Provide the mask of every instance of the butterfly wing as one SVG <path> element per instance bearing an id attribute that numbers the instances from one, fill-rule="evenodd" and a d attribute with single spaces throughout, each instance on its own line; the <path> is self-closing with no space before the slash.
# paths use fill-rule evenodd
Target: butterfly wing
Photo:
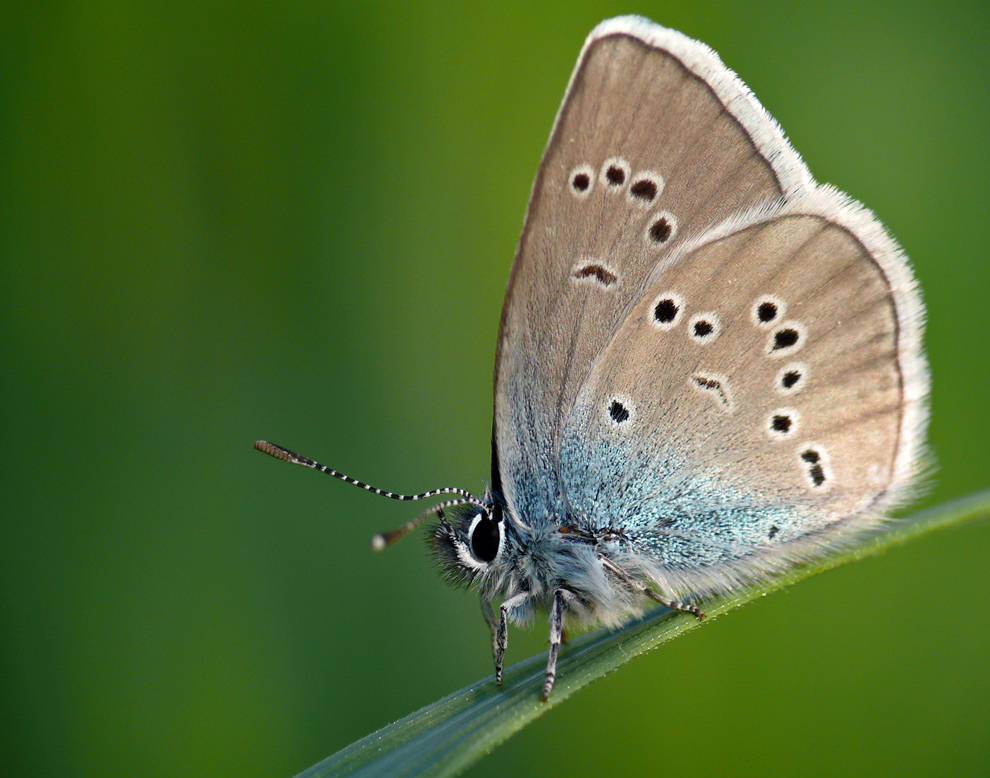
<path id="1" fill-rule="evenodd" d="M 573 74 L 536 179 L 503 310 L 496 361 L 493 478 L 516 522 L 539 525 L 561 509 L 562 497 L 557 469 L 560 454 L 561 430 L 594 361 L 644 292 L 654 269 L 688 240 L 743 208 L 800 191 L 810 184 L 809 174 L 780 131 L 744 85 L 702 44 L 640 18 L 624 17 L 600 24 L 589 36 Z"/>
<path id="2" fill-rule="evenodd" d="M 870 525 L 909 486 L 916 472 L 924 426 L 928 375 L 921 349 L 921 304 L 911 272 L 897 247 L 870 213 L 831 188 L 825 187 L 739 215 L 684 245 L 652 278 L 649 288 L 595 360 L 563 430 L 559 465 L 566 510 L 580 526 L 618 529 L 630 540 L 621 564 L 631 572 L 651 577 L 669 594 L 714 592 L 819 552 L 824 545 Z"/>

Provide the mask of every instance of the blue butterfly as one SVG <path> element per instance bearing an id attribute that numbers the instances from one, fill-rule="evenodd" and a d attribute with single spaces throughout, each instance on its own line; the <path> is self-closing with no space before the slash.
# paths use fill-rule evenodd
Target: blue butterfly
<path id="1" fill-rule="evenodd" d="M 537 609 L 549 610 L 550 648 L 542 699 L 551 695 L 564 625 L 618 624 L 656 602 L 703 617 L 696 601 L 744 585 L 840 546 L 882 522 L 883 512 L 905 500 L 918 474 L 927 419 L 928 370 L 922 350 L 923 305 L 905 256 L 869 211 L 836 190 L 816 183 L 777 125 L 740 80 L 704 45 L 636 16 L 602 22 L 589 36 L 571 78 L 535 182 L 503 309 L 495 368 L 491 486 L 481 498 L 456 488 L 404 496 L 383 492 L 271 443 L 258 442 L 258 449 L 399 500 L 454 495 L 397 531 L 376 537 L 372 547 L 383 549 L 433 514 L 440 517 L 432 537 L 434 555 L 448 580 L 478 587 L 492 638 L 497 680 L 501 681 L 508 622 L 527 624 Z"/>

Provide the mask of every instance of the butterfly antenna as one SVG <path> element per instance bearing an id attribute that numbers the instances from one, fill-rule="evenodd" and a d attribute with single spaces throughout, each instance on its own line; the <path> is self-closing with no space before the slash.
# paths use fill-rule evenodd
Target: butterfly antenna
<path id="1" fill-rule="evenodd" d="M 372 550 L 381 551 L 415 529 L 427 518 L 435 514 L 442 515 L 445 508 L 466 504 L 475 505 L 487 513 L 488 509 L 482 501 L 466 490 L 453 487 L 446 487 L 412 495 L 398 494 L 382 490 L 348 476 L 313 460 L 280 446 L 267 441 L 256 441 L 254 448 L 275 458 L 314 469 L 381 496 L 400 501 L 416 501 L 442 495 L 452 494 L 457 495 L 456 499 L 447 500 L 431 508 L 416 518 L 394 530 L 376 535 L 372 538 L 371 545 Z"/>

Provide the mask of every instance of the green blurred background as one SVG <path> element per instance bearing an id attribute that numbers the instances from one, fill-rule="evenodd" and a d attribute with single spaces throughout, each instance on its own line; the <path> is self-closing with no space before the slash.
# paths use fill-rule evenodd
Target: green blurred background
<path id="1" fill-rule="evenodd" d="M 990 10 L 986 2 L 862 3 L 584 3 L 415 4 L 408 3 L 5 3 L 0 14 L 0 307 L 2 387 L 2 662 L 0 734 L 4 775 L 289 776 L 377 728 L 491 672 L 489 644 L 474 596 L 442 585 L 417 538 L 376 556 L 366 549 L 371 533 L 396 526 L 417 512 L 253 452 L 253 440 L 267 437 L 390 490 L 414 491 L 446 484 L 478 489 L 488 472 L 492 360 L 502 296 L 534 173 L 583 37 L 601 18 L 638 12 L 711 44 L 781 123 L 813 172 L 873 207 L 912 256 L 931 313 L 927 340 L 934 378 L 932 444 L 940 466 L 921 507 L 964 495 L 990 482 L 990 265 L 988 261 Z M 542 718 L 469 771 L 473 775 L 986 775 L 990 767 L 990 525 L 946 532 L 825 575 L 763 600 L 635 661 Z M 510 663 L 543 649 L 543 627 L 510 635 Z"/>

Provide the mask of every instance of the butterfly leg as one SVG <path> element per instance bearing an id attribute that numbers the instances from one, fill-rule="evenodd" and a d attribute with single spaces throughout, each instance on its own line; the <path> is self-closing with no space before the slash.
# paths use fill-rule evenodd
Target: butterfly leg
<path id="1" fill-rule="evenodd" d="M 521 592 L 506 600 L 500 605 L 500 615 L 494 649 L 495 655 L 496 682 L 501 686 L 504 654 L 507 646 L 507 620 L 509 611 L 527 603 L 531 594 L 527 592 Z"/>
<path id="2" fill-rule="evenodd" d="M 705 613 L 695 606 L 688 603 L 683 603 L 665 598 L 660 595 L 649 587 L 644 587 L 643 592 L 646 596 L 660 603 L 671 609 L 690 613 L 696 616 L 700 620 L 705 619 Z"/>
<path id="3" fill-rule="evenodd" d="M 541 696 L 541 701 L 546 702 L 549 698 L 555 681 L 557 660 L 563 632 L 564 595 L 563 590 L 558 589 L 554 593 L 549 619 L 550 623 L 550 634 L 549 639 L 550 647 L 544 685 Z"/>
<path id="4" fill-rule="evenodd" d="M 671 609 L 691 613 L 701 620 L 705 619 L 705 614 L 700 609 L 693 605 L 667 599 L 663 597 L 648 586 L 637 580 L 611 560 L 604 557 L 599 557 L 600 562 L 606 570 L 614 574 L 634 591 L 638 591 L 648 597 Z"/>
<path id="5" fill-rule="evenodd" d="M 490 601 L 482 594 L 480 598 L 482 614 L 490 630 L 492 641 L 493 660 L 498 661 L 498 642 L 497 638 L 498 630 L 498 623 L 495 617 Z"/>

